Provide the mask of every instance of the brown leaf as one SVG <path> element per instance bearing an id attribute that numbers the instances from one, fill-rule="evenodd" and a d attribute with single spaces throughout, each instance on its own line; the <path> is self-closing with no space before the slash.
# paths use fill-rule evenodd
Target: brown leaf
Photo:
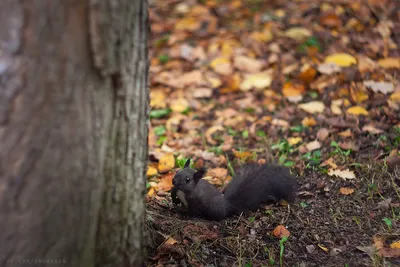
<path id="1" fill-rule="evenodd" d="M 336 28 L 340 28 L 342 26 L 342 22 L 340 18 L 335 14 L 331 12 L 323 14 L 320 18 L 320 23 L 328 27 Z"/>
<path id="2" fill-rule="evenodd" d="M 171 174 L 164 175 L 160 180 L 157 185 L 157 190 L 164 191 L 166 192 L 171 190 L 172 186 L 172 182 L 174 175 L 173 173 L 169 173 Z"/>
<path id="3" fill-rule="evenodd" d="M 340 193 L 344 195 L 349 195 L 353 193 L 354 191 L 354 189 L 346 187 L 341 187 L 340 189 Z"/>
<path id="4" fill-rule="evenodd" d="M 247 72 L 252 73 L 260 72 L 264 64 L 261 60 L 259 60 L 252 58 L 244 56 L 238 56 L 234 58 L 234 66 L 239 70 Z"/>
<path id="5" fill-rule="evenodd" d="M 278 225 L 273 231 L 273 234 L 274 236 L 279 238 L 288 237 L 290 236 L 290 232 L 285 228 L 286 227 L 282 225 Z"/>
<path id="6" fill-rule="evenodd" d="M 320 148 L 321 148 L 321 144 L 317 141 L 319 140 L 315 140 L 315 141 L 310 142 L 307 144 L 306 145 L 307 150 L 310 151 L 316 150 Z"/>
<path id="7" fill-rule="evenodd" d="M 322 128 L 318 130 L 317 135 L 317 139 L 321 141 L 324 141 L 329 135 L 329 130 L 325 128 Z"/>

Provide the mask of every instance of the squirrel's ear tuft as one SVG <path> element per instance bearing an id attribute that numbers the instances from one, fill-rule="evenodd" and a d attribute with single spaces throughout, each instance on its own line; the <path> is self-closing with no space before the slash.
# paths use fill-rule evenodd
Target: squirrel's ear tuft
<path id="1" fill-rule="evenodd" d="M 194 175 L 194 180 L 196 183 L 206 174 L 207 170 L 206 168 L 202 168 L 198 169 Z"/>
<path id="2" fill-rule="evenodd" d="M 184 168 L 189 168 L 191 159 L 189 158 L 186 162 L 184 166 Z"/>

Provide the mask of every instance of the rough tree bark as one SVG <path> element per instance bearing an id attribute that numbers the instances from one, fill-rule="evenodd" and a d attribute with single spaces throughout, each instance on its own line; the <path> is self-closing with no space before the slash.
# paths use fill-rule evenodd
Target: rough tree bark
<path id="1" fill-rule="evenodd" d="M 148 66 L 147 43 L 148 33 L 147 0 L 41 0 L 31 1 L 1 0 L 0 5 L 0 222 L 0 266 L 13 266 L 19 262 L 31 263 L 42 262 L 44 266 L 52 266 L 56 263 L 64 263 L 69 266 L 139 266 L 142 262 L 145 178 L 147 150 L 148 94 Z"/>

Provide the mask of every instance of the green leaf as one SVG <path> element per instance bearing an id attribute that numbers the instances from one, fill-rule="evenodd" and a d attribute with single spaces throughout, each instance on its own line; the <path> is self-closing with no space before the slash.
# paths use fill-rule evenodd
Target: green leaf
<path id="1" fill-rule="evenodd" d="M 150 115 L 150 119 L 156 118 L 160 118 L 168 115 L 171 113 L 171 109 L 162 109 L 158 110 L 152 110 L 149 115 Z"/>
<path id="2" fill-rule="evenodd" d="M 294 161 L 287 161 L 283 164 L 285 165 L 283 166 L 290 167 L 296 164 L 295 163 Z"/>
<path id="3" fill-rule="evenodd" d="M 242 132 L 242 137 L 245 139 L 247 139 L 249 135 L 249 134 L 248 130 L 246 130 Z"/>
<path id="4" fill-rule="evenodd" d="M 160 136 L 157 141 L 157 145 L 160 146 L 167 140 L 167 137 L 165 136 Z"/>
<path id="5" fill-rule="evenodd" d="M 293 132 L 301 132 L 306 128 L 302 125 L 297 125 L 299 126 L 294 126 L 289 129 Z"/>
<path id="6" fill-rule="evenodd" d="M 158 60 L 159 58 L 159 61 L 163 64 L 169 61 L 169 56 L 166 54 L 162 54 L 164 55 L 159 55 Z"/>
<path id="7" fill-rule="evenodd" d="M 158 126 L 154 128 L 153 127 L 154 133 L 155 135 L 160 136 L 164 135 L 166 133 L 166 129 L 164 125 L 159 125 L 161 126 Z"/>
<path id="8" fill-rule="evenodd" d="M 264 131 L 260 130 L 259 129 L 256 133 L 257 136 L 260 137 L 266 137 L 266 133 Z"/>
<path id="9" fill-rule="evenodd" d="M 249 217 L 248 220 L 250 223 L 254 222 L 255 221 L 255 217 Z"/>
<path id="10" fill-rule="evenodd" d="M 389 229 L 390 231 L 392 228 L 392 223 L 391 219 L 385 217 L 385 218 L 382 219 L 385 223 Z"/>
<path id="11" fill-rule="evenodd" d="M 308 207 L 309 205 L 305 202 L 300 202 L 300 206 L 304 208 Z"/>

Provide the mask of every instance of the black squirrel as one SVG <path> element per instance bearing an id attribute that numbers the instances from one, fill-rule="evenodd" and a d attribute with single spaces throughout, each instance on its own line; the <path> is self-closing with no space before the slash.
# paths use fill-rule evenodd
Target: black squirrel
<path id="1" fill-rule="evenodd" d="M 297 182 L 290 173 L 288 168 L 279 165 L 259 164 L 253 163 L 245 164 L 233 178 L 222 194 L 216 187 L 201 178 L 206 174 L 206 168 L 201 168 L 197 170 L 190 168 L 190 159 L 188 159 L 185 164 L 183 169 L 178 171 L 173 178 L 173 187 L 171 193 L 172 200 L 176 204 L 182 203 L 187 208 L 189 215 L 217 221 L 221 220 L 234 214 L 240 212 L 255 210 L 265 203 L 272 200 L 277 201 L 284 199 L 290 202 L 294 202 L 297 188 Z"/>

